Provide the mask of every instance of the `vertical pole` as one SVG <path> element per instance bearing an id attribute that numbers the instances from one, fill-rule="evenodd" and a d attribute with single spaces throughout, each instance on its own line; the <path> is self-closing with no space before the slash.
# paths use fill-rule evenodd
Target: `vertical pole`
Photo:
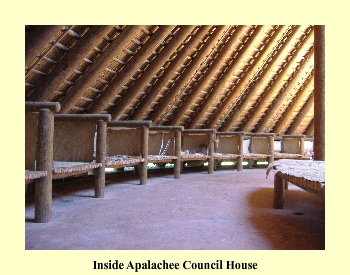
<path id="1" fill-rule="evenodd" d="M 281 176 L 281 172 L 277 172 L 274 177 L 274 193 L 273 204 L 273 208 L 278 209 L 283 209 L 284 201 L 284 197 L 285 189 L 284 182 Z"/>
<path id="2" fill-rule="evenodd" d="M 179 130 L 175 130 L 175 156 L 178 158 L 175 160 L 174 171 L 174 177 L 175 179 L 179 179 L 180 178 L 181 170 L 181 131 Z"/>
<path id="3" fill-rule="evenodd" d="M 326 26 L 322 25 L 315 26 L 314 39 L 314 72 L 315 76 L 314 81 L 314 160 L 325 160 L 325 27 Z"/>
<path id="4" fill-rule="evenodd" d="M 300 139 L 300 153 L 303 158 L 305 152 L 303 151 L 305 151 L 304 146 L 305 136 L 302 136 Z"/>
<path id="5" fill-rule="evenodd" d="M 209 174 L 213 174 L 214 172 L 214 134 L 211 130 L 211 132 L 209 132 L 209 159 L 208 172 Z"/>
<path id="6" fill-rule="evenodd" d="M 142 140 L 141 153 L 142 157 L 144 160 L 145 161 L 141 163 L 140 179 L 140 183 L 141 185 L 145 185 L 147 182 L 148 156 L 148 144 L 149 132 L 149 128 L 144 126 L 142 128 Z"/>
<path id="7" fill-rule="evenodd" d="M 272 163 L 274 160 L 274 136 L 272 135 L 270 136 L 269 134 L 268 139 L 268 143 L 269 149 L 268 153 L 270 156 L 268 160 L 268 163 Z"/>
<path id="8" fill-rule="evenodd" d="M 37 171 L 47 171 L 46 177 L 40 178 L 36 180 L 35 197 L 35 221 L 39 223 L 45 223 L 51 221 L 52 217 L 52 171 L 53 149 L 54 115 L 49 109 L 39 109 L 38 126 L 37 155 Z"/>
<path id="9" fill-rule="evenodd" d="M 243 169 L 243 152 L 244 140 L 244 136 L 245 135 L 241 134 L 239 136 L 239 154 L 237 166 L 237 171 L 242 171 Z"/>
<path id="10" fill-rule="evenodd" d="M 103 198 L 104 196 L 105 184 L 105 168 L 106 150 L 106 146 L 107 126 L 107 122 L 106 122 L 102 120 L 98 120 L 97 125 L 96 149 L 96 162 L 98 163 L 102 163 L 102 167 L 96 168 L 95 171 L 95 197 L 98 198 Z"/>

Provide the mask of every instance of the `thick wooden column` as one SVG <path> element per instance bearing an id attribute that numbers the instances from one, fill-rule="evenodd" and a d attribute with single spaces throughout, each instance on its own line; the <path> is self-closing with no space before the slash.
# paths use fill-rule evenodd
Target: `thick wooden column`
<path id="1" fill-rule="evenodd" d="M 41 171 L 47 171 L 46 177 L 40 178 L 36 180 L 35 193 L 35 221 L 41 223 L 45 223 L 51 221 L 52 217 L 52 171 L 53 149 L 54 118 L 54 113 L 48 109 L 39 109 L 38 126 L 37 156 L 37 166 L 36 170 Z"/>
<path id="2" fill-rule="evenodd" d="M 315 26 L 314 37 L 314 46 L 315 50 L 314 61 L 314 72 L 315 76 L 314 91 L 314 160 L 325 160 L 325 25 L 319 25 Z"/>
<path id="3" fill-rule="evenodd" d="M 103 120 L 99 120 L 97 123 L 97 128 L 96 149 L 96 162 L 98 163 L 102 163 L 102 167 L 96 168 L 95 171 L 95 197 L 98 198 L 103 198 L 104 196 L 105 184 L 105 168 L 106 148 L 106 144 L 107 126 L 107 122 Z"/>

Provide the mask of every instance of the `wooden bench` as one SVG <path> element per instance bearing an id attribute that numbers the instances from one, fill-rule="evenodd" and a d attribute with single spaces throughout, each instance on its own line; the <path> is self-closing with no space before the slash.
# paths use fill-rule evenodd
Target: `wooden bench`
<path id="1" fill-rule="evenodd" d="M 111 121 L 107 123 L 106 159 L 106 168 L 116 168 L 135 167 L 140 177 L 140 184 L 145 185 L 147 182 L 148 148 L 149 138 L 149 128 L 153 125 L 151 121 L 128 120 L 124 121 Z"/>
<path id="2" fill-rule="evenodd" d="M 148 162 L 153 163 L 157 165 L 163 165 L 169 163 L 174 164 L 174 178 L 179 180 L 181 171 L 181 135 L 184 128 L 183 126 L 151 126 L 149 134 L 149 141 Z"/>
<path id="3" fill-rule="evenodd" d="M 273 208 L 282 209 L 284 204 L 284 197 L 287 181 L 299 187 L 308 192 L 316 194 L 321 197 L 325 198 L 325 161 L 304 160 L 300 160 L 282 159 L 270 163 L 267 169 L 266 173 L 266 177 L 268 177 L 270 170 L 274 170 L 276 172 L 274 178 L 274 191 Z"/>
<path id="4" fill-rule="evenodd" d="M 249 138 L 249 145 L 248 152 L 244 152 L 243 155 L 243 159 L 248 159 L 249 166 L 250 168 L 253 166 L 253 162 L 262 161 L 260 160 L 265 160 L 269 163 L 273 162 L 274 158 L 274 138 L 275 134 L 273 133 L 247 133 L 246 132 L 245 137 Z"/>
<path id="5" fill-rule="evenodd" d="M 207 161 L 209 162 L 208 169 L 208 173 L 211 174 L 214 172 L 214 147 L 215 129 L 185 129 L 182 132 L 181 143 L 182 147 L 181 152 L 181 161 L 184 165 L 186 163 L 190 166 L 199 166 L 203 164 Z"/>
<path id="6" fill-rule="evenodd" d="M 281 146 L 281 151 L 279 152 L 274 151 L 274 159 L 305 159 L 304 144 L 305 135 L 300 135 L 294 134 L 296 135 L 282 135 L 275 137 L 275 140 L 280 140 Z"/>
<path id="7" fill-rule="evenodd" d="M 245 132 L 216 132 L 215 137 L 215 149 L 214 158 L 217 162 L 228 161 L 237 161 L 237 171 L 243 171 L 243 147 Z"/>
<path id="8" fill-rule="evenodd" d="M 95 177 L 94 197 L 103 199 L 105 186 L 105 165 L 106 143 L 106 136 L 107 122 L 111 119 L 110 115 L 104 114 L 56 114 L 54 118 L 55 119 L 54 144 L 52 170 L 52 178 L 55 179 L 70 177 L 85 174 L 89 172 L 93 172 Z"/>
<path id="9" fill-rule="evenodd" d="M 51 221 L 52 217 L 52 203 L 51 199 L 52 195 L 52 171 L 53 149 L 54 118 L 54 114 L 60 111 L 60 104 L 56 102 L 29 102 L 28 100 L 25 104 L 25 183 L 27 184 L 35 180 L 35 206 L 34 221 L 41 223 L 45 223 Z"/>

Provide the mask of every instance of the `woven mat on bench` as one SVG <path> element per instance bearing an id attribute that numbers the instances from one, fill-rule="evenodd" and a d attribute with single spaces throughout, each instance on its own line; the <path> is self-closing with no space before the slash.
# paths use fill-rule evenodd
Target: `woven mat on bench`
<path id="1" fill-rule="evenodd" d="M 245 153 L 244 155 L 243 153 L 243 158 L 266 158 L 270 156 L 271 155 L 265 154 L 261 154 L 249 153 Z"/>
<path id="2" fill-rule="evenodd" d="M 209 157 L 208 155 L 203 154 L 199 153 L 195 153 L 181 152 L 181 158 L 188 159 L 205 159 Z"/>
<path id="3" fill-rule="evenodd" d="M 232 154 L 218 153 L 214 153 L 214 158 L 217 159 L 234 159 L 239 157 L 241 155 L 236 154 Z"/>
<path id="4" fill-rule="evenodd" d="M 176 156 L 160 155 L 148 155 L 148 159 L 149 161 L 156 160 L 173 160 L 178 158 Z"/>
<path id="5" fill-rule="evenodd" d="M 272 162 L 268 167 L 266 173 L 267 178 L 269 173 L 273 168 L 276 172 L 280 171 L 282 174 L 284 179 L 302 188 L 307 191 L 310 191 L 318 193 L 322 196 L 322 193 L 324 196 L 325 188 L 325 161 L 303 160 L 298 160 L 282 159 Z"/>
<path id="6" fill-rule="evenodd" d="M 275 153 L 274 156 L 276 158 L 301 158 L 302 156 L 301 154 L 297 154 L 285 153 Z"/>
<path id="7" fill-rule="evenodd" d="M 97 168 L 102 167 L 102 163 L 88 162 L 71 162 L 57 161 L 53 161 L 53 173 L 58 174 L 62 174 L 75 172 L 88 171 Z"/>
<path id="8" fill-rule="evenodd" d="M 38 178 L 44 177 L 48 174 L 47 173 L 46 171 L 33 171 L 25 170 L 25 180 L 37 179 Z"/>
<path id="9" fill-rule="evenodd" d="M 120 155 L 116 155 L 118 156 L 107 156 L 105 165 L 106 167 L 110 167 L 119 166 L 119 167 L 126 166 L 130 166 L 134 164 L 136 165 L 137 164 L 144 161 L 145 160 L 141 157 L 133 156 Z"/>

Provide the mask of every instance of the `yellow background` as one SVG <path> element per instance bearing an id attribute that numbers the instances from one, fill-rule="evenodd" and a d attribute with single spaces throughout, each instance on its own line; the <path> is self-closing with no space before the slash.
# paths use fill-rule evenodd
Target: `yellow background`
<path id="1" fill-rule="evenodd" d="M 348 208 L 348 190 L 349 180 L 346 175 L 349 168 L 347 138 L 349 86 L 346 84 L 349 79 L 349 34 L 346 24 L 349 14 L 345 1 L 303 1 L 192 1 L 188 0 L 168 1 L 44 1 L 6 2 L 6 7 L 2 4 L 1 52 L 1 94 L 0 98 L 2 151 L 1 162 L 1 248 L 2 252 L 1 267 L 4 275 L 19 272 L 33 274 L 105 274 L 109 272 L 128 274 L 135 273 L 131 270 L 93 270 L 93 260 L 104 262 L 118 260 L 127 264 L 131 259 L 133 262 L 154 261 L 182 262 L 188 260 L 195 262 L 210 262 L 232 260 L 239 262 L 258 262 L 258 269 L 254 271 L 242 271 L 251 274 L 323 274 L 330 273 L 343 274 L 348 272 L 347 247 L 349 243 Z M 25 24 L 98 24 L 102 25 L 173 24 L 299 24 L 326 25 L 326 178 L 328 183 L 326 201 L 326 250 L 320 251 L 122 251 L 26 251 L 24 243 L 25 237 L 23 166 L 24 166 L 24 38 Z M 224 270 L 213 271 L 207 270 L 181 270 L 159 271 L 140 270 L 137 274 L 183 274 L 229 274 L 238 270 Z"/>

